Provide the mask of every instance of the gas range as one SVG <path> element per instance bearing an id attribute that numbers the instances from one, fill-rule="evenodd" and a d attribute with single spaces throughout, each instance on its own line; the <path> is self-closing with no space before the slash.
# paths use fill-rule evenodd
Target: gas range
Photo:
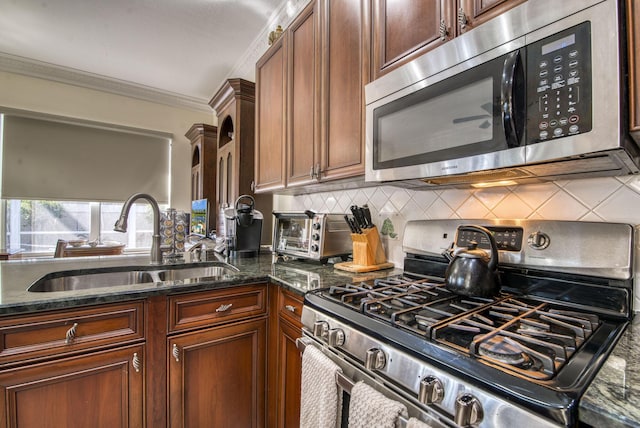
<path id="1" fill-rule="evenodd" d="M 306 294 L 302 318 L 306 339 L 315 339 L 325 351 L 360 368 L 381 388 L 391 390 L 413 409 L 415 416 L 435 426 L 574 426 L 578 420 L 578 402 L 632 317 L 632 272 L 634 229 L 627 224 L 518 220 L 435 220 L 408 222 L 403 247 L 407 253 L 403 275 L 359 283 L 339 284 Z M 491 230 L 499 248 L 501 292 L 493 298 L 456 295 L 444 286 L 444 277 L 448 261 L 441 253 L 451 247 L 464 247 L 474 240 L 484 249 L 488 243 L 468 232 L 456 233 L 458 225 L 479 224 Z"/>

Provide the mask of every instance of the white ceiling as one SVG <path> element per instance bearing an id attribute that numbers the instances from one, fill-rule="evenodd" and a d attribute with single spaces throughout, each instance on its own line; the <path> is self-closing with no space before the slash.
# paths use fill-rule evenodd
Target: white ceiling
<path id="1" fill-rule="evenodd" d="M 35 64 L 40 67 L 50 65 L 108 78 L 182 96 L 206 103 L 226 78 L 237 77 L 228 75 L 282 7 L 287 0 L 0 0 L 0 54 L 15 61 Z"/>

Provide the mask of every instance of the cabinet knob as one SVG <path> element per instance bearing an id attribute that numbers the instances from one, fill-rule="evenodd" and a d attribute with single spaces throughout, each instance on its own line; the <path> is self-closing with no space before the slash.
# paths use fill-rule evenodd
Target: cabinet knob
<path id="1" fill-rule="evenodd" d="M 180 350 L 177 344 L 173 344 L 172 351 L 172 355 L 176 362 L 180 362 Z"/>
<path id="2" fill-rule="evenodd" d="M 444 42 L 445 41 L 447 40 L 448 36 L 448 32 L 446 24 L 444 19 L 443 18 L 440 22 L 439 30 L 440 40 Z"/>
<path id="3" fill-rule="evenodd" d="M 293 313 L 295 313 L 296 309 L 296 307 L 292 305 L 285 305 L 285 309 Z"/>
<path id="4" fill-rule="evenodd" d="M 462 7 L 461 6 L 458 10 L 457 17 L 458 24 L 460 29 L 462 30 L 466 29 L 467 19 L 466 15 Z"/>
<path id="5" fill-rule="evenodd" d="M 255 192 L 256 185 L 255 180 L 252 180 L 250 186 L 251 191 L 254 192 Z"/>
<path id="6" fill-rule="evenodd" d="M 70 344 L 75 340 L 77 331 L 78 323 L 74 323 L 71 328 L 68 329 L 66 333 L 66 338 L 65 342 L 66 344 Z"/>
<path id="7" fill-rule="evenodd" d="M 140 358 L 139 358 L 137 353 L 135 353 L 133 354 L 132 363 L 133 367 L 136 372 L 139 373 L 141 370 L 141 363 Z"/>

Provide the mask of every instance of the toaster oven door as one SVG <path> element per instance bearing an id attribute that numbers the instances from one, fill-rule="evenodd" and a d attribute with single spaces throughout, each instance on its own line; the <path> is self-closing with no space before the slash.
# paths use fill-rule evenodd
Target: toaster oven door
<path id="1" fill-rule="evenodd" d="M 295 256 L 308 257 L 311 240 L 311 228 L 312 222 L 310 218 L 304 214 L 297 215 L 295 214 L 288 214 L 285 216 L 281 215 L 277 215 L 275 221 L 273 245 L 273 253 L 294 255 Z"/>

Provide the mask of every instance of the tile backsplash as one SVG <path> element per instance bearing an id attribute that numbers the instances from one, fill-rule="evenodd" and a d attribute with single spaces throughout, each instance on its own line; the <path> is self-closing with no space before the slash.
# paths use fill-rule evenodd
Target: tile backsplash
<path id="1" fill-rule="evenodd" d="M 388 260 L 401 268 L 403 263 L 402 241 L 405 224 L 408 220 L 459 218 L 543 219 L 627 223 L 635 226 L 640 224 L 640 176 L 625 176 L 549 182 L 543 183 L 481 189 L 447 189 L 411 190 L 390 186 L 371 187 L 349 190 L 293 196 L 274 196 L 274 210 L 313 210 L 319 212 L 347 213 L 351 204 L 362 205 L 367 204 L 371 208 L 373 221 L 380 231 L 385 220 L 391 221 L 396 236 L 388 234 L 382 238 Z M 640 275 L 635 272 L 634 308 L 636 312 L 640 310 Z M 640 254 L 640 244 L 636 243 L 636 252 Z"/>

